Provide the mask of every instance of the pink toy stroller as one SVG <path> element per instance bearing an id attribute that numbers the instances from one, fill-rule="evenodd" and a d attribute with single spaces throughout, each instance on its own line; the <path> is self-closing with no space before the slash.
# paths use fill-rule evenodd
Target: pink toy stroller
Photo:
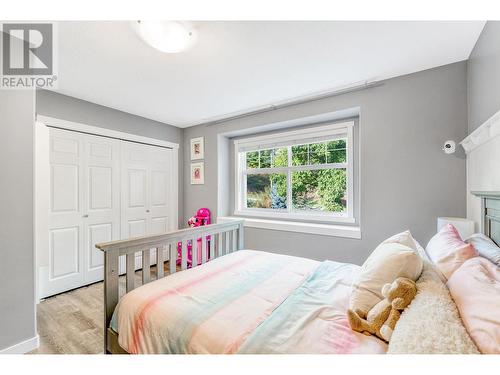
<path id="1" fill-rule="evenodd" d="M 210 212 L 209 208 L 200 208 L 197 212 L 195 216 L 191 217 L 188 221 L 189 227 L 197 227 L 207 225 L 211 223 Z M 187 262 L 188 268 L 192 267 L 193 257 L 192 253 L 193 247 L 193 241 L 187 241 Z M 197 254 L 196 265 L 201 264 L 202 256 L 201 249 L 202 251 L 202 238 L 198 238 L 196 242 L 197 250 Z M 182 244 L 183 243 L 179 242 L 177 247 L 178 251 L 176 264 L 181 265 Z M 205 239 L 207 242 L 205 248 L 207 253 L 205 258 L 208 260 L 210 255 L 209 252 L 210 236 L 206 236 Z"/>

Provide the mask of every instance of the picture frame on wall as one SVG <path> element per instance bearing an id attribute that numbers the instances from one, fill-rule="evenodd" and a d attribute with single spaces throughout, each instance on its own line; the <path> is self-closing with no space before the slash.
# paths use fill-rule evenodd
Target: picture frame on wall
<path id="1" fill-rule="evenodd" d="M 204 184 L 204 165 L 203 161 L 198 163 L 191 163 L 191 184 L 194 185 Z"/>
<path id="2" fill-rule="evenodd" d="M 191 160 L 197 160 L 204 159 L 204 137 L 199 137 L 195 138 L 192 138 L 190 142 L 191 158 Z"/>

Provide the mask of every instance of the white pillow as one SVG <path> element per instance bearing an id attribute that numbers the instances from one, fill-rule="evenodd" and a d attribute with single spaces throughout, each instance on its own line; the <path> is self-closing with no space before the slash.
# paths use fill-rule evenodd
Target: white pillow
<path id="1" fill-rule="evenodd" d="M 353 310 L 359 310 L 367 312 L 377 303 L 383 299 L 381 292 L 383 286 L 387 283 L 391 283 L 398 277 L 406 277 L 415 281 L 420 276 L 422 269 L 422 258 L 417 254 L 415 241 L 408 230 L 394 236 L 382 242 L 372 253 L 364 263 L 359 272 L 353 284 L 353 288 L 350 298 L 350 308 Z"/>
<path id="2" fill-rule="evenodd" d="M 496 265 L 500 267 L 500 249 L 490 238 L 485 235 L 480 233 L 476 233 L 467 238 L 465 242 L 472 245 L 476 249 L 480 256 L 486 258 Z"/>
<path id="3" fill-rule="evenodd" d="M 431 260 L 425 251 L 425 250 L 417 240 L 415 240 L 416 250 L 419 255 L 423 260 L 423 261 L 427 261 L 428 263 L 432 264 L 432 262 Z"/>
<path id="4" fill-rule="evenodd" d="M 427 245 L 425 250 L 435 266 L 446 280 L 468 259 L 475 257 L 479 255 L 472 245 L 464 242 L 461 237 L 457 229 L 451 224 L 447 224 L 440 229 L 430 240 Z"/>

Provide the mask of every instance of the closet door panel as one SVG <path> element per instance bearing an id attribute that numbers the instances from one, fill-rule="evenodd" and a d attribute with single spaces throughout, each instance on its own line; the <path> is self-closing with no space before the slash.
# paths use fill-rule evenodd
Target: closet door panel
<path id="1" fill-rule="evenodd" d="M 103 280 L 103 272 L 104 258 L 101 251 L 95 248 L 96 243 L 121 239 L 120 238 L 120 141 L 113 139 L 85 134 L 84 138 L 85 154 L 84 165 L 86 185 L 84 192 L 84 213 L 83 218 L 85 230 L 86 253 L 85 258 L 85 283 L 90 283 Z"/>
<path id="2" fill-rule="evenodd" d="M 151 234 L 155 233 L 163 233 L 167 231 L 175 229 L 171 225 L 172 221 L 170 220 L 172 204 L 172 177 L 172 150 L 158 147 L 150 147 L 150 163 L 151 167 L 150 171 L 151 189 L 150 187 L 151 203 L 150 230 Z"/>
<path id="3" fill-rule="evenodd" d="M 113 209 L 113 188 L 117 181 L 113 182 L 113 167 L 92 166 L 88 168 L 89 184 L 89 203 L 88 207 L 89 211 L 108 209 Z"/>
<path id="4" fill-rule="evenodd" d="M 153 217 L 151 220 L 151 234 L 159 234 L 168 232 L 168 218 L 166 217 L 156 217 L 158 218 Z"/>
<path id="5" fill-rule="evenodd" d="M 146 210 L 146 201 L 147 179 L 147 171 L 138 169 L 127 169 L 128 181 L 128 209 L 136 208 Z"/>
<path id="6" fill-rule="evenodd" d="M 121 176 L 121 225 L 122 229 L 121 234 L 122 239 L 129 238 L 132 236 L 130 222 L 141 220 L 147 221 L 147 216 L 149 204 L 148 188 L 150 184 L 148 180 L 148 174 L 149 172 L 147 146 L 122 141 L 121 146 Z M 146 226 L 143 230 L 147 231 Z"/>
<path id="7" fill-rule="evenodd" d="M 166 171 L 156 170 L 151 170 L 151 203 L 152 207 L 162 207 L 166 205 L 168 200 L 167 173 Z"/>
<path id="8" fill-rule="evenodd" d="M 171 194 L 170 179 L 172 158 L 170 149 L 122 141 L 121 145 L 122 149 L 122 229 L 121 234 L 123 239 L 144 235 L 164 233 L 172 229 L 170 225 Z M 136 259 L 136 268 L 142 267 L 141 254 L 138 253 Z M 152 249 L 150 258 L 153 265 L 156 258 L 156 250 Z M 125 269 L 125 261 L 121 260 L 120 269 L 122 273 Z M 164 255 L 168 259 L 167 254 Z"/>
<path id="9" fill-rule="evenodd" d="M 149 146 L 150 170 L 149 169 L 151 185 L 149 189 L 149 193 L 151 197 L 150 212 L 148 219 L 148 234 L 156 234 L 165 233 L 176 228 L 172 228 L 172 222 L 170 218 L 172 205 L 172 189 L 170 184 L 172 172 L 172 150 L 164 148 Z M 164 250 L 163 259 L 169 260 L 169 253 Z M 156 255 L 154 253 L 154 260 Z"/>
<path id="10" fill-rule="evenodd" d="M 129 226 L 128 232 L 129 236 L 129 238 L 143 236 L 147 234 L 146 230 L 146 226 L 147 224 L 145 219 L 140 219 L 138 220 L 129 220 L 128 224 Z"/>
<path id="11" fill-rule="evenodd" d="M 166 171 L 156 170 L 151 170 L 151 204 L 150 233 L 153 234 L 165 233 L 169 230 L 168 221 L 168 211 L 169 207 L 168 203 L 169 197 L 168 176 Z"/>
<path id="12" fill-rule="evenodd" d="M 88 258 L 88 268 L 89 272 L 100 270 L 102 273 L 103 262 L 103 256 L 102 252 L 94 247 L 96 243 L 108 242 L 113 240 L 113 223 L 92 224 L 88 226 L 88 240 L 87 244 L 89 257 Z"/>
<path id="13" fill-rule="evenodd" d="M 78 164 L 74 165 L 62 164 L 51 164 L 51 185 L 52 189 L 51 210 L 54 213 L 69 212 L 79 212 L 79 192 L 80 176 L 79 178 L 80 167 Z"/>
<path id="14" fill-rule="evenodd" d="M 148 218 L 150 201 L 150 197 L 148 191 L 150 185 L 149 176 L 149 161 L 148 146 L 131 142 L 121 141 L 121 222 L 121 238 L 126 239 L 148 234 Z M 136 270 L 142 267 L 142 261 L 141 252 L 136 253 Z M 125 257 L 121 257 L 120 262 L 120 273 L 124 273 L 126 269 Z"/>
<path id="15" fill-rule="evenodd" d="M 84 229 L 82 220 L 84 179 L 83 167 L 84 151 L 83 136 L 78 133 L 57 129 L 49 129 L 49 154 L 50 172 L 49 183 L 50 187 L 49 206 L 49 230 L 48 263 L 39 267 L 39 290 L 41 298 L 81 286 L 85 279 Z"/>
<path id="16" fill-rule="evenodd" d="M 51 265 L 50 270 L 50 278 L 53 280 L 74 275 L 78 276 L 80 268 L 79 249 L 79 240 L 80 234 L 78 225 L 74 227 L 68 227 L 52 230 L 49 237 L 50 245 L 49 243 Z"/>

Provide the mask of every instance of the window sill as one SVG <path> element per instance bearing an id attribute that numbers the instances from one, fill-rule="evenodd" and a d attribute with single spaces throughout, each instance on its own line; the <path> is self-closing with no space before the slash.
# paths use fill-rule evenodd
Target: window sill
<path id="1" fill-rule="evenodd" d="M 281 213 L 279 212 L 274 212 L 270 213 L 268 209 L 247 209 L 245 210 L 234 210 L 234 216 L 243 217 L 253 217 L 267 220 L 283 222 L 289 222 L 295 220 L 304 223 L 318 222 L 318 224 L 338 225 L 349 224 L 355 224 L 355 219 L 351 217 L 314 214 L 301 214 L 295 213 L 291 214 L 286 212 Z"/>
<path id="2" fill-rule="evenodd" d="M 244 227 L 265 229 L 282 231 L 313 234 L 327 236 L 340 237 L 357 239 L 361 239 L 361 231 L 359 226 L 354 226 L 338 225 L 287 221 L 250 218 L 245 218 Z M 229 216 L 231 217 L 218 217 L 217 221 L 220 222 L 229 222 L 227 221 L 242 219 L 242 217 Z"/>

